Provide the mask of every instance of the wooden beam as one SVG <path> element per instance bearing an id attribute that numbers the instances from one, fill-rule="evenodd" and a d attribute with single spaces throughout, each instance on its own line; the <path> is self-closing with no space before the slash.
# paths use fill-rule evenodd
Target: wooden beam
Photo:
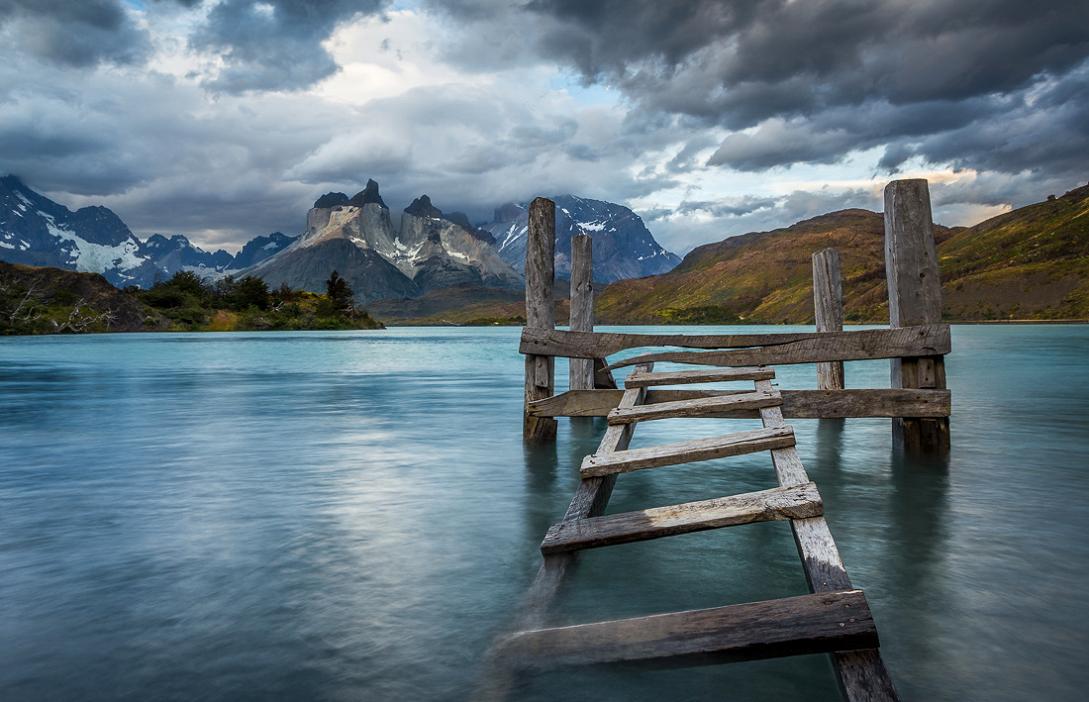
<path id="1" fill-rule="evenodd" d="M 526 328 L 538 332 L 547 332 L 553 330 L 555 326 L 553 292 L 554 276 L 555 226 L 555 204 L 546 198 L 535 198 L 529 207 L 525 273 L 526 317 Z M 523 429 L 523 438 L 532 441 L 551 440 L 556 434 L 556 419 L 535 416 L 528 412 L 529 403 L 554 395 L 554 357 L 542 355 L 525 355 L 525 405 Z"/>
<path id="2" fill-rule="evenodd" d="M 865 598 L 861 590 L 847 590 L 699 610 L 522 632 L 507 639 L 502 648 L 503 655 L 519 667 L 546 668 L 555 666 L 629 662 L 695 665 L 872 647 L 877 644 L 877 633 Z"/>
<path id="3" fill-rule="evenodd" d="M 585 233 L 572 236 L 571 243 L 570 314 L 569 327 L 571 331 L 592 332 L 594 327 L 593 308 L 594 291 L 592 281 L 592 237 Z M 573 358 L 569 362 L 569 388 L 574 389 L 591 389 L 595 387 L 593 359 Z"/>
<path id="4" fill-rule="evenodd" d="M 885 253 L 889 300 L 890 326 L 895 327 L 935 323 L 941 320 L 942 297 L 939 270 L 934 241 L 930 199 L 927 181 L 923 179 L 891 181 L 884 190 Z M 946 349 L 929 353 L 904 353 L 891 361 L 892 386 L 899 388 L 945 388 L 944 354 L 950 351 Z M 894 436 L 909 450 L 948 452 L 950 440 L 948 420 L 907 416 L 893 421 Z"/>
<path id="5" fill-rule="evenodd" d="M 773 365 L 890 358 L 948 353 L 950 349 L 950 332 L 947 324 L 935 324 L 900 328 L 824 333 L 805 339 L 763 348 L 702 352 L 663 352 L 640 355 L 611 364 L 613 369 L 646 362 L 671 362 L 689 364 L 729 366 Z"/>
<path id="6" fill-rule="evenodd" d="M 852 589 L 852 584 L 823 515 L 790 521 L 800 559 L 811 591 L 815 593 L 824 593 Z M 876 639 L 872 648 L 857 647 L 862 650 L 841 650 L 832 654 L 832 661 L 843 696 L 850 702 L 875 702 L 883 700 L 893 702 L 899 699 L 889 674 L 878 651 Z M 779 484 L 783 487 L 808 483 L 809 479 L 795 447 L 787 447 L 770 451 Z M 781 427 L 786 425 L 780 407 L 770 407 L 761 410 L 761 419 L 765 428 Z M 757 389 L 771 391 L 773 387 L 770 381 L 757 381 Z"/>
<path id="7" fill-rule="evenodd" d="M 816 331 L 821 332 L 839 332 L 843 330 L 843 302 L 842 279 L 839 254 L 835 249 L 828 248 L 812 254 L 814 309 Z M 841 389 L 845 387 L 843 361 L 835 361 L 817 364 L 818 389 Z"/>
<path id="8" fill-rule="evenodd" d="M 661 372 L 653 373 L 632 373 L 625 379 L 625 387 L 642 387 L 734 381 L 770 379 L 775 377 L 774 369 L 759 367 L 739 367 L 702 370 Z"/>
<path id="9" fill-rule="evenodd" d="M 790 419 L 859 418 L 871 417 L 884 418 L 905 416 L 946 417 L 951 414 L 951 395 L 949 390 L 883 389 L 849 389 L 836 391 L 816 390 L 781 390 L 783 415 Z M 554 417 L 563 416 L 604 417 L 617 406 L 623 394 L 622 390 L 595 390 L 567 392 L 530 404 L 529 412 L 539 416 Z M 747 390 L 665 389 L 647 391 L 646 404 L 739 394 Z M 702 416 L 714 418 L 748 419 L 759 418 L 759 411 L 730 409 Z"/>
<path id="10" fill-rule="evenodd" d="M 736 394 L 660 403 L 629 408 L 616 408 L 607 415 L 608 423 L 612 425 L 671 418 L 691 418 L 705 416 L 711 413 L 728 409 L 757 409 L 781 404 L 782 400 L 778 392 L 750 391 Z"/>
<path id="11" fill-rule="evenodd" d="M 687 533 L 760 522 L 818 516 L 823 513 L 822 501 L 814 483 L 808 483 L 692 502 L 572 521 L 559 522 L 549 529 L 540 547 L 544 555 L 628 543 Z"/>
<path id="12" fill-rule="evenodd" d="M 583 478 L 622 473 L 740 455 L 793 445 L 795 441 L 793 429 L 788 426 L 771 429 L 761 429 L 736 432 L 720 436 L 669 444 L 664 444 L 601 455 L 594 454 L 584 457 L 580 472 Z"/>
<path id="13" fill-rule="evenodd" d="M 759 346 L 772 346 L 819 336 L 811 332 L 725 335 L 651 334 L 638 334 L 599 332 L 553 331 L 531 330 L 527 328 L 523 333 L 519 349 L 521 353 L 584 358 L 604 357 L 630 348 L 671 346 L 684 348 L 713 349 Z"/>

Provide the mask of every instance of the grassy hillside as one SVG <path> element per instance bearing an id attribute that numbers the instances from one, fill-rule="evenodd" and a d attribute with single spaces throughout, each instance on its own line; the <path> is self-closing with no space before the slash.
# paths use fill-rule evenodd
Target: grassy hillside
<path id="1" fill-rule="evenodd" d="M 612 284 L 599 295 L 596 314 L 602 323 L 812 323 L 811 254 L 828 246 L 840 251 L 844 277 L 845 317 L 850 321 L 887 321 L 882 215 L 858 209 L 830 213 L 777 230 L 734 237 L 693 250 L 675 270 L 667 274 Z M 935 228 L 945 297 L 945 317 L 952 320 L 1039 319 L 1089 319 L 1089 215 L 1089 189 L 1088 185 L 1055 199 L 1022 208 L 969 228 Z"/>

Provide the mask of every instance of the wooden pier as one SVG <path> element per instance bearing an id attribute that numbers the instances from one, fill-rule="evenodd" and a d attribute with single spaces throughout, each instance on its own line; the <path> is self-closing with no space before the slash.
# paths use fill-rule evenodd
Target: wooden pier
<path id="1" fill-rule="evenodd" d="M 894 440 L 908 451 L 945 452 L 949 445 L 950 392 L 945 389 L 944 355 L 951 351 L 950 329 L 940 321 L 941 299 L 926 180 L 890 182 L 885 191 L 886 257 L 889 284 L 890 328 L 844 332 L 839 255 L 830 249 L 813 254 L 816 332 L 719 335 L 593 333 L 590 242 L 573 245 L 571 330 L 555 330 L 553 310 L 554 203 L 538 197 L 530 206 L 526 272 L 527 322 L 520 344 L 526 367 L 524 436 L 528 442 L 553 439 L 557 417 L 606 417 L 608 425 L 598 447 L 578 468 L 582 479 L 564 516 L 545 533 L 541 546 L 543 560 L 512 633 L 498 641 L 490 655 L 478 699 L 503 699 L 520 671 L 556 666 L 619 663 L 686 666 L 814 653 L 829 653 L 843 694 L 847 700 L 896 700 L 897 694 L 879 652 L 876 626 L 863 592 L 852 585 L 824 517 L 821 495 L 801 463 L 789 418 L 891 417 Z M 773 520 L 789 521 L 811 594 L 797 597 L 562 627 L 547 627 L 546 616 L 563 579 L 582 550 Z M 639 470 L 683 470 L 683 464 L 767 451 L 779 483 L 777 488 L 619 514 L 605 514 L 617 476 Z M 637 423 L 677 418 L 761 419 L 762 429 L 726 432 L 707 438 L 628 450 Z M 890 358 L 892 388 L 846 389 L 843 362 Z M 775 365 L 817 364 L 818 390 L 782 390 L 775 385 Z M 573 358 L 569 391 L 555 393 L 554 358 Z M 750 389 L 727 390 L 692 387 L 725 381 L 753 383 Z M 635 348 L 667 348 L 608 363 L 609 356 Z M 616 388 L 611 370 L 635 365 L 621 389 Z M 702 366 L 698 369 L 655 371 L 654 364 L 664 362 Z"/>

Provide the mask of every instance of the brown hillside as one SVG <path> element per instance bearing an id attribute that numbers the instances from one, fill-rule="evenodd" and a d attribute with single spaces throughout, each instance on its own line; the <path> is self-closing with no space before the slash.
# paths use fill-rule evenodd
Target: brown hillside
<path id="1" fill-rule="evenodd" d="M 881 214 L 853 208 L 820 216 L 782 229 L 738 236 L 694 249 L 674 271 L 664 275 L 615 283 L 600 293 L 597 306 L 598 319 L 604 323 L 812 323 L 811 254 L 829 246 L 841 252 L 844 279 L 845 315 L 849 321 L 887 321 L 882 218 Z M 935 227 L 945 298 L 945 316 L 952 320 L 1089 318 L 1089 215 L 1089 185 L 1055 199 L 1021 208 L 969 228 Z"/>

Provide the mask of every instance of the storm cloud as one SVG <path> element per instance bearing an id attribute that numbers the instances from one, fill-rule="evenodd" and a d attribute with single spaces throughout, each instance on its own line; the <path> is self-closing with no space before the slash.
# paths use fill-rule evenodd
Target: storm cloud
<path id="1" fill-rule="evenodd" d="M 753 229 L 775 228 L 831 209 L 880 206 L 880 185 L 898 174 L 930 178 L 938 221 L 961 224 L 1083 184 L 1089 145 L 1089 3 L 1069 1 L 1032 4 L 995 0 L 946 3 L 903 0 L 761 0 L 664 2 L 645 0 L 445 0 L 405 4 L 383 0 L 0 0 L 0 37 L 7 49 L 0 67 L 0 172 L 12 172 L 70 205 L 106 203 L 139 231 L 183 232 L 210 245 L 232 245 L 274 229 L 297 233 L 309 202 L 326 190 L 353 191 L 373 176 L 395 209 L 425 191 L 444 209 L 467 211 L 479 221 L 501 202 L 563 192 L 626 203 L 644 215 L 664 244 L 679 250 Z"/>

